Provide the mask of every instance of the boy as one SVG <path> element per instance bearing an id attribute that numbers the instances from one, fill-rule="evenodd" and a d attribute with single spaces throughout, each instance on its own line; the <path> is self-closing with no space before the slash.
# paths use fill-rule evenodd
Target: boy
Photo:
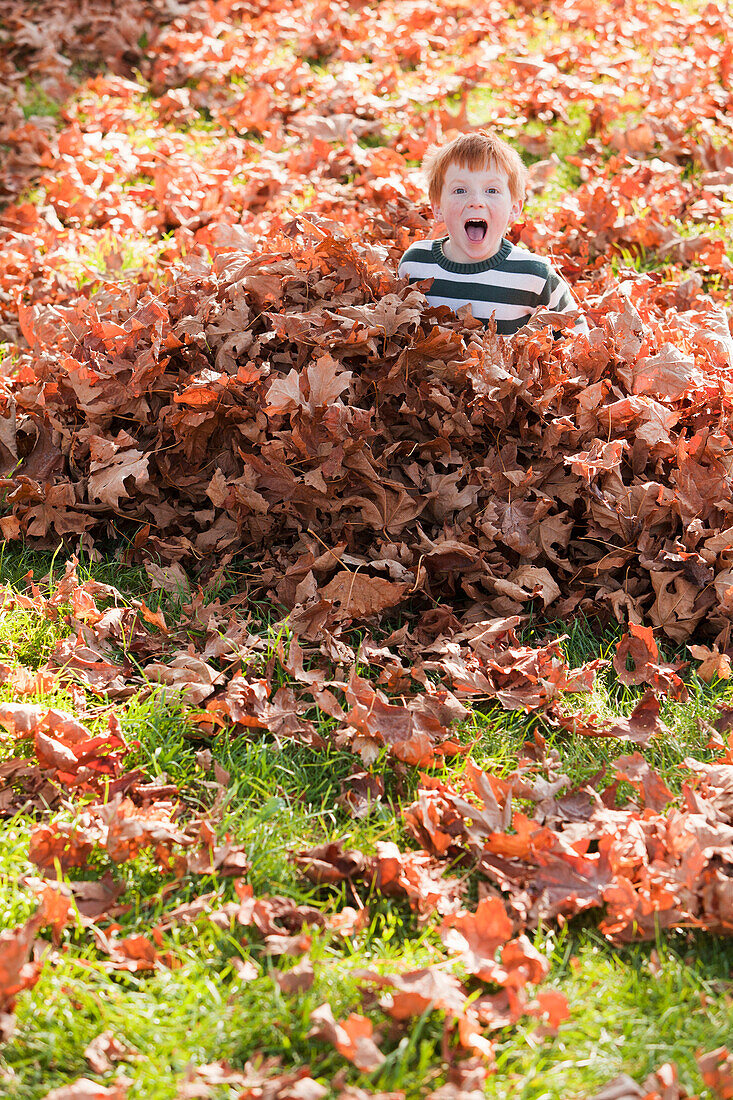
<path id="1" fill-rule="evenodd" d="M 486 322 L 494 316 L 500 337 L 515 334 L 543 306 L 557 312 L 577 311 L 578 307 L 567 284 L 546 259 L 511 244 L 504 236 L 508 226 L 519 216 L 523 206 L 527 171 L 518 154 L 508 144 L 483 129 L 475 133 L 462 135 L 442 147 L 428 153 L 423 166 L 428 180 L 429 196 L 435 218 L 445 223 L 448 235 L 440 239 L 416 242 L 407 249 L 399 265 L 399 276 L 408 276 L 411 282 L 430 278 L 434 280 L 426 296 L 430 306 L 446 305 L 455 311 L 468 303 L 475 317 Z M 583 316 L 575 322 L 572 332 L 589 332 Z"/>

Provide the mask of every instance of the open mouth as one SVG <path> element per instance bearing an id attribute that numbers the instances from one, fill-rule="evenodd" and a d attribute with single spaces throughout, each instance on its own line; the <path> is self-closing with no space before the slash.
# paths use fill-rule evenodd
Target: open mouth
<path id="1" fill-rule="evenodd" d="M 481 219 L 472 219 L 465 222 L 465 231 L 470 241 L 477 243 L 481 242 L 484 238 L 487 232 L 487 222 Z"/>

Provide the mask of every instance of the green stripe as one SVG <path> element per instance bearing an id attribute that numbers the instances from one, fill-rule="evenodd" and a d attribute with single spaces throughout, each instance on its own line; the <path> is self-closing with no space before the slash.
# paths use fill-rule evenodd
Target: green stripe
<path id="1" fill-rule="evenodd" d="M 525 325 L 530 319 L 529 315 L 512 320 L 497 320 L 497 334 L 501 336 L 507 336 L 512 335 Z"/>
<path id="2" fill-rule="evenodd" d="M 513 275 L 528 275 L 546 280 L 554 275 L 557 277 L 548 260 L 540 258 L 534 259 L 514 258 L 511 254 L 492 269 L 498 272 L 504 271 Z M 436 262 L 432 246 L 424 243 L 416 243 L 408 247 L 401 260 L 399 265 L 412 262 L 425 264 L 435 267 L 437 271 L 443 269 Z M 453 264 L 457 274 L 462 274 L 460 267 L 472 268 L 477 265 L 465 265 Z M 466 270 L 465 274 L 473 273 Z"/>
<path id="3" fill-rule="evenodd" d="M 502 265 L 501 270 L 511 274 L 523 274 L 532 275 L 540 278 L 547 279 L 553 274 L 550 268 L 549 261 L 537 260 L 512 259 L 511 256 Z"/>
<path id="4" fill-rule="evenodd" d="M 476 283 L 470 284 L 461 284 L 448 280 L 435 278 L 429 291 L 429 295 L 465 301 L 478 301 L 486 303 L 501 304 L 535 307 L 540 303 L 540 295 L 532 291 L 525 291 L 503 286 L 488 286 Z M 410 282 L 419 281 L 417 278 L 410 276 Z"/>
<path id="5" fill-rule="evenodd" d="M 438 265 L 436 265 L 431 250 L 422 248 L 416 245 L 412 245 L 407 249 L 402 258 L 400 265 L 409 262 L 419 262 L 428 264 L 439 269 Z"/>

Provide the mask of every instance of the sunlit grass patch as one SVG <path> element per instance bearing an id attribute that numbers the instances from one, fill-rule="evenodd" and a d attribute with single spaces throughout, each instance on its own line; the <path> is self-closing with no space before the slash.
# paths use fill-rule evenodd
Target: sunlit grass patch
<path id="1" fill-rule="evenodd" d="M 497 1047 L 497 1073 L 489 1079 L 486 1092 L 489 1097 L 529 1100 L 579 1098 L 593 1093 L 622 1071 L 641 1081 L 666 1061 L 678 1063 L 681 1082 L 690 1093 L 705 1095 L 694 1054 L 728 1043 L 733 1023 L 733 1000 L 730 996 L 733 943 L 728 940 L 680 934 L 651 943 L 613 949 L 586 922 L 545 938 L 544 947 L 552 952 L 552 986 L 567 994 L 572 1016 L 561 1024 L 557 1038 L 550 1040 L 538 1036 L 536 1022 L 521 1023 Z"/>
<path id="2" fill-rule="evenodd" d="M 56 118 L 60 113 L 62 105 L 59 101 L 50 96 L 41 84 L 26 77 L 22 98 L 22 110 L 25 118 L 30 119 L 34 117 L 47 117 Z"/>
<path id="3" fill-rule="evenodd" d="M 0 931 L 11 928 L 27 919 L 36 908 L 37 900 L 31 891 L 19 888 L 23 876 L 37 874 L 37 869 L 28 859 L 28 846 L 29 824 L 27 815 L 19 815 L 4 819 L 2 829 L 2 843 L 0 847 Z"/>
<path id="4" fill-rule="evenodd" d="M 38 669 L 48 659 L 59 637 L 63 637 L 68 631 L 59 630 L 58 624 L 52 622 L 33 612 L 17 609 L 13 611 L 0 610 L 0 660 L 13 661 L 33 669 Z"/>
<path id="5" fill-rule="evenodd" d="M 311 951 L 316 980 L 310 990 L 292 995 L 282 993 L 275 980 L 278 969 L 289 970 L 296 959 L 261 956 L 248 948 L 245 931 L 226 932 L 202 923 L 194 940 L 186 932 L 176 948 L 177 933 L 168 935 L 179 962 L 175 969 L 162 968 L 151 974 L 109 974 L 90 954 L 71 952 L 54 968 L 47 968 L 35 989 L 24 1001 L 17 1034 L 5 1050 L 5 1064 L 15 1066 L 19 1079 L 10 1079 L 10 1097 L 37 1100 L 50 1086 L 89 1071 L 82 1053 L 90 1041 L 107 1028 L 141 1056 L 123 1065 L 132 1082 L 131 1097 L 172 1100 L 187 1069 L 224 1059 L 239 1067 L 256 1056 L 284 1057 L 287 1068 L 309 1065 L 324 1083 L 345 1066 L 342 1058 L 325 1042 L 309 1039 L 311 1011 L 328 1000 L 337 1018 L 344 1018 L 359 1000 L 359 971 L 369 964 L 369 955 L 345 953 L 327 937 L 315 935 Z M 419 1095 L 425 1054 L 431 1067 L 439 1061 L 442 1015 L 434 1012 L 421 1029 L 421 1041 L 414 1052 L 393 1039 L 385 1043 L 386 1050 L 395 1049 L 398 1055 L 383 1065 L 379 1083 L 403 1083 L 411 1096 Z M 433 959 L 433 951 L 422 947 L 418 939 L 401 943 L 397 954 L 388 938 L 375 943 L 382 965 L 398 961 L 416 967 Z M 238 958 L 253 961 L 259 975 L 251 981 L 240 980 L 232 961 Z M 351 1081 L 364 1081 L 364 1076 L 347 1064 L 345 1075 Z"/>

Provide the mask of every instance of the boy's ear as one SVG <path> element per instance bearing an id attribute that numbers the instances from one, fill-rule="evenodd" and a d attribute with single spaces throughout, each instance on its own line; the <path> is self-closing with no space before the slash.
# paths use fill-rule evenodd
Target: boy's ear
<path id="1" fill-rule="evenodd" d="M 523 209 L 524 201 L 521 197 L 513 202 L 510 213 L 510 218 L 512 222 L 517 219 L 521 213 Z"/>
<path id="2" fill-rule="evenodd" d="M 434 218 L 438 221 L 442 221 L 443 219 L 442 212 L 439 203 L 434 202 L 430 205 L 432 205 L 432 210 Z"/>

